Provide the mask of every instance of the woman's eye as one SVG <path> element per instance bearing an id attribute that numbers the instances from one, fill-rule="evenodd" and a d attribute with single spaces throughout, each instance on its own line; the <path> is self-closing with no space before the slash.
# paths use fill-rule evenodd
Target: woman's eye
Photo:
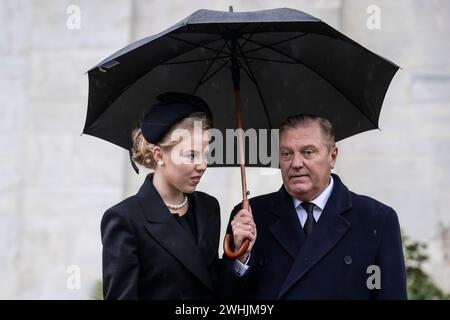
<path id="1" fill-rule="evenodd" d="M 195 160 L 197 158 L 197 154 L 194 152 L 190 152 L 186 154 L 185 153 L 185 157 L 191 160 Z"/>

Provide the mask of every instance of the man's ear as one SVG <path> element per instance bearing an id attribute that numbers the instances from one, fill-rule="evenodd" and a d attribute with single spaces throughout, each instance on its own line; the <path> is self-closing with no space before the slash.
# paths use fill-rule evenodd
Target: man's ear
<path id="1" fill-rule="evenodd" d="M 332 148 L 331 153 L 331 169 L 334 169 L 335 164 L 337 159 L 338 153 L 338 148 L 335 144 Z"/>

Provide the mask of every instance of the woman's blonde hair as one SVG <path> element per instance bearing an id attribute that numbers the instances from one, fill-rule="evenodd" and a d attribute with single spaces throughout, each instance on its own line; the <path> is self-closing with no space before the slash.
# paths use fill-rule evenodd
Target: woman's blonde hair
<path id="1" fill-rule="evenodd" d="M 204 112 L 197 112 L 189 115 L 181 120 L 171 127 L 171 128 L 164 136 L 159 143 L 155 144 L 150 143 L 145 139 L 141 130 L 139 127 L 135 128 L 132 132 L 132 160 L 146 168 L 154 170 L 156 166 L 156 162 L 153 156 L 152 150 L 155 146 L 159 146 L 161 149 L 166 150 L 178 143 L 180 141 L 170 141 L 170 138 L 173 131 L 177 129 L 181 129 L 190 130 L 194 128 L 194 123 L 197 121 L 202 121 L 202 130 L 207 130 L 211 128 L 211 118 L 210 120 Z"/>

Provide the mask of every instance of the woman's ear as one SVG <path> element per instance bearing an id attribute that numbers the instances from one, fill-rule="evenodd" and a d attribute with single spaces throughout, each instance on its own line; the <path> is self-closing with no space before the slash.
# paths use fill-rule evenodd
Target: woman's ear
<path id="1" fill-rule="evenodd" d="M 155 146 L 152 148 L 152 152 L 153 158 L 156 163 L 165 161 L 164 160 L 163 157 L 163 153 L 160 147 L 159 146 Z"/>

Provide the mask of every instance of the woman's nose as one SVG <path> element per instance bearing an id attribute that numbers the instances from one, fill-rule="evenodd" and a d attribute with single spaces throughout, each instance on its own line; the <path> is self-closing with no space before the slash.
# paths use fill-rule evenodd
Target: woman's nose
<path id="1" fill-rule="evenodd" d="M 207 161 L 206 157 L 202 157 L 202 158 L 198 164 L 197 162 L 196 169 L 199 171 L 205 171 L 207 167 Z"/>

